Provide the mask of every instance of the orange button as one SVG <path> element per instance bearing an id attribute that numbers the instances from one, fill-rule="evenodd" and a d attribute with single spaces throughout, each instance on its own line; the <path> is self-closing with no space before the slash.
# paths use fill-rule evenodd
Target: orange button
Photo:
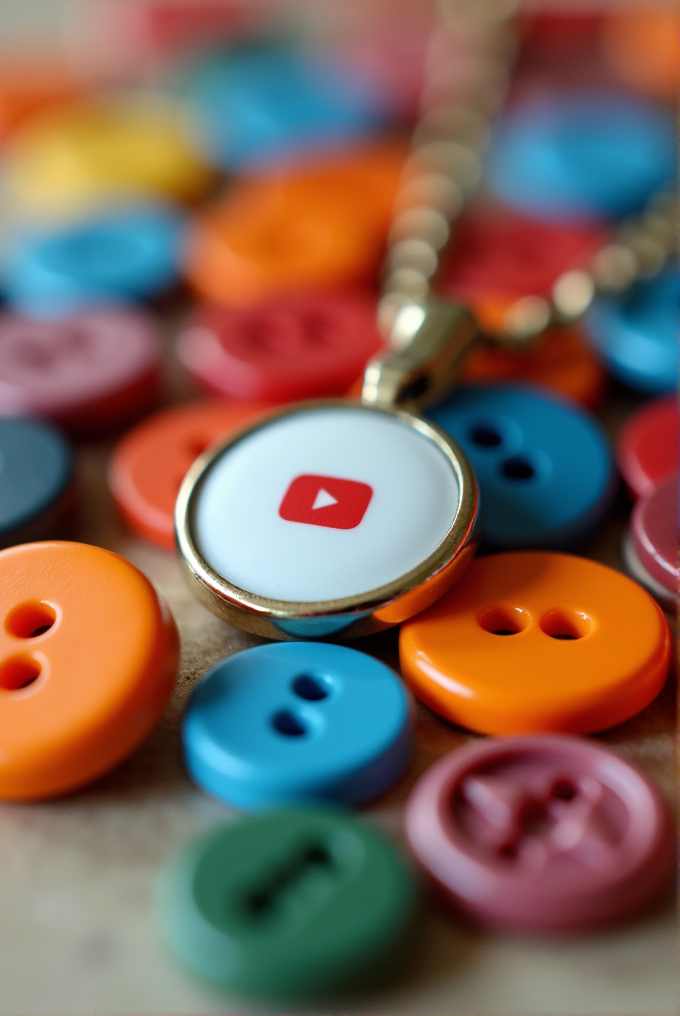
<path id="1" fill-rule="evenodd" d="M 616 74 L 627 84 L 654 97 L 675 101 L 678 83 L 678 65 L 680 58 L 680 40 L 678 34 L 677 9 L 674 3 L 655 4 L 648 2 L 630 10 L 613 11 L 605 18 L 602 28 L 602 42 L 605 55 Z"/>
<path id="2" fill-rule="evenodd" d="M 42 55 L 27 53 L 8 61 L 4 58 L 0 70 L 0 138 L 3 138 L 20 123 L 41 109 L 64 101 L 74 97 L 82 87 L 67 68 L 57 63 L 51 63 Z"/>
<path id="3" fill-rule="evenodd" d="M 149 541 L 169 550 L 175 549 L 174 528 L 174 508 L 180 484 L 193 461 L 211 444 L 234 431 L 268 409 L 264 403 L 247 401 L 193 402 L 153 414 L 126 433 L 114 450 L 109 466 L 108 481 L 119 510 L 130 528 Z"/>
<path id="4" fill-rule="evenodd" d="M 469 384 L 522 381 L 550 389 L 590 409 L 596 408 L 602 398 L 606 375 L 601 362 L 584 341 L 577 328 L 546 333 L 534 349 L 516 350 L 487 347 L 476 348 L 466 357 L 460 377 L 461 381 Z M 479 306 L 472 306 L 483 327 L 493 331 Z M 488 317 L 491 310 L 486 307 Z"/>
<path id="5" fill-rule="evenodd" d="M 178 664 L 179 644 L 176 626 L 166 604 L 159 598 L 149 581 L 127 560 L 102 548 L 70 542 L 48 542 L 19 545 L 0 552 L 0 800 L 28 800 L 49 797 L 73 790 L 97 778 L 125 759 L 149 734 L 163 710 L 173 687 Z"/>
<path id="6" fill-rule="evenodd" d="M 229 189 L 226 198 L 199 217 L 189 238 L 184 271 L 192 286 L 205 298 L 228 305 L 245 306 L 271 294 L 296 289 L 338 287 L 370 278 L 376 272 L 383 249 L 403 158 L 403 148 L 390 145 L 383 150 L 365 152 L 315 164 L 312 168 L 246 181 Z"/>
<path id="7" fill-rule="evenodd" d="M 486 734 L 513 734 L 543 732 L 589 733 L 609 728 L 635 715 L 654 699 L 663 686 L 670 662 L 670 631 L 661 609 L 641 587 L 620 573 L 591 560 L 557 553 L 519 552 L 485 556 L 474 561 L 457 585 L 431 607 L 401 626 L 400 655 L 402 673 L 417 696 L 432 709 L 461 726 Z"/>

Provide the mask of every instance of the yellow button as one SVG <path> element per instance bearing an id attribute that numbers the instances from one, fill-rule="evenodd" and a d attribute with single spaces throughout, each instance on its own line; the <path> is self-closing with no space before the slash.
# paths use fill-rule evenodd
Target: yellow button
<path id="1" fill-rule="evenodd" d="M 189 125 L 181 109 L 166 100 L 130 100 L 106 98 L 85 100 L 50 110 L 34 118 L 15 133 L 6 149 L 6 180 L 11 197 L 21 210 L 38 214 L 73 213 L 102 200 L 145 196 L 190 202 L 200 197 L 211 182 L 212 174 L 192 150 Z"/>

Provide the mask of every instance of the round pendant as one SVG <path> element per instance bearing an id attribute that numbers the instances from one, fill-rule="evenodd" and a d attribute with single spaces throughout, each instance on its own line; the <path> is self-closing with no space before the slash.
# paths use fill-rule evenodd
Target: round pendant
<path id="1" fill-rule="evenodd" d="M 213 613 L 242 629 L 275 639 L 351 638 L 388 628 L 423 610 L 451 587 L 475 554 L 478 490 L 472 470 L 456 443 L 435 426 L 407 410 L 381 408 L 341 399 L 298 403 L 257 422 L 201 456 L 190 469 L 180 490 L 176 508 L 176 528 L 180 553 L 192 590 Z"/>

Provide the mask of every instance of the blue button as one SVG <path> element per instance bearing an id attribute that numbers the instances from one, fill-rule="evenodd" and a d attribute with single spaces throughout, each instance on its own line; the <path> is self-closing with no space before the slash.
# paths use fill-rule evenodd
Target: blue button
<path id="1" fill-rule="evenodd" d="M 609 369 L 615 377 L 635 390 L 652 395 L 675 391 L 679 377 L 678 334 L 678 312 L 680 308 L 680 281 L 674 271 L 669 271 L 648 282 L 640 284 L 620 297 L 602 297 L 596 301 L 586 320 L 586 329 L 593 344 L 606 361 Z"/>
<path id="2" fill-rule="evenodd" d="M 483 386 L 458 389 L 453 396 L 427 412 L 431 419 L 454 438 L 470 460 L 479 481 L 482 537 L 487 546 L 497 549 L 527 548 L 576 549 L 588 540 L 608 508 L 615 489 L 615 476 L 608 440 L 594 417 L 565 402 L 522 387 Z"/>
<path id="3" fill-rule="evenodd" d="M 184 719 L 183 734 L 186 765 L 193 779 L 204 791 L 246 812 L 291 803 L 314 802 L 359 803 L 378 795 L 395 781 L 407 765 L 412 749 L 412 708 L 409 694 L 391 669 L 374 658 L 351 648 L 315 643 L 276 643 L 246 650 L 224 660 L 207 673 L 193 693 Z"/>
<path id="4" fill-rule="evenodd" d="M 514 209 L 547 220 L 589 220 L 616 217 L 638 209 L 653 192 L 673 180 L 675 169 L 675 131 L 673 115 L 669 110 L 637 97 L 613 93 L 583 93 L 549 95 L 517 107 L 508 114 L 498 127 L 489 162 L 489 185 L 497 196 Z"/>
<path id="5" fill-rule="evenodd" d="M 370 137 L 386 120 L 386 96 L 336 63 L 320 60 L 288 48 L 264 47 L 229 53 L 205 68 L 189 88 L 189 98 L 194 108 L 205 158 L 223 168 L 259 169 L 271 163 L 292 160 Z"/>
<path id="6" fill-rule="evenodd" d="M 171 287 L 177 281 L 184 219 L 177 212 L 164 206 L 146 205 L 107 210 L 58 228 L 20 233 L 13 240 L 0 282 L 10 304 L 28 315 L 47 318 L 66 315 L 88 305 L 126 303 L 155 296 Z"/>
<path id="7" fill-rule="evenodd" d="M 0 418 L 0 546 L 7 546 L 33 539 L 55 535 L 54 527 L 58 521 L 60 503 L 70 502 L 69 491 L 72 479 L 73 466 L 71 450 L 65 439 L 54 427 L 37 420 Z"/>

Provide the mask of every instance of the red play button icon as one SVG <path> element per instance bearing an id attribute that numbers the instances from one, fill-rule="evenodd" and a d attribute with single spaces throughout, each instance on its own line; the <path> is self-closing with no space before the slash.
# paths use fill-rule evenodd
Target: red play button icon
<path id="1" fill-rule="evenodd" d="M 353 529 L 359 525 L 365 514 L 373 494 L 372 488 L 366 483 L 324 476 L 306 474 L 297 477 L 292 481 L 279 507 L 279 516 L 288 521 L 339 529 Z"/>

